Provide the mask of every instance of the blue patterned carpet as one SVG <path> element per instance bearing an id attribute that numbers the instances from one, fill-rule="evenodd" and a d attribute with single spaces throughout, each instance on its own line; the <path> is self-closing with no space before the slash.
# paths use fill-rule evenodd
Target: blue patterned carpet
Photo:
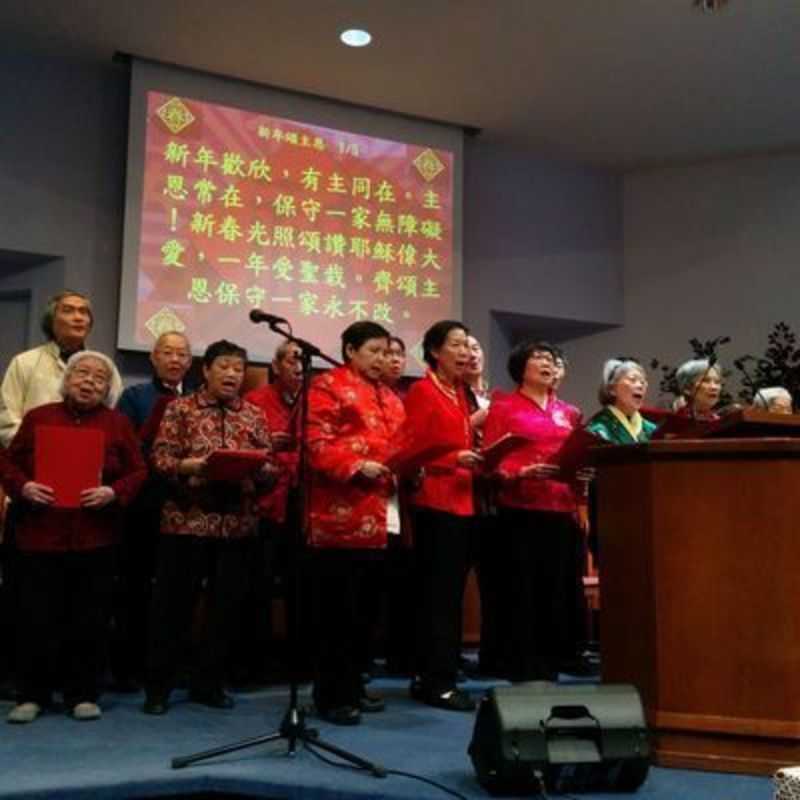
<path id="1" fill-rule="evenodd" d="M 183 702 L 183 693 L 176 693 L 172 710 L 164 717 L 151 717 L 140 713 L 142 695 L 105 695 L 102 700 L 104 715 L 100 721 L 79 723 L 62 714 L 48 713 L 31 725 L 13 726 L 0 721 L 0 797 L 57 800 L 61 798 L 136 798 L 216 792 L 270 798 L 345 800 L 352 798 L 447 798 L 442 790 L 398 775 L 379 779 L 362 772 L 330 766 L 303 749 L 289 759 L 283 741 L 257 747 L 178 770 L 170 769 L 170 759 L 269 732 L 278 727 L 288 704 L 288 689 L 281 687 L 237 696 L 237 707 L 231 711 L 216 711 Z M 474 715 L 435 710 L 408 699 L 405 681 L 381 679 L 370 685 L 386 695 L 389 706 L 385 713 L 365 716 L 360 727 L 340 728 L 308 719 L 331 744 L 350 750 L 387 768 L 415 773 L 438 782 L 472 799 L 489 797 L 477 782 L 466 750 L 474 727 Z M 654 768 L 636 796 L 650 800 L 765 800 L 772 795 L 769 779 Z M 488 684 L 472 682 L 465 686 L 479 696 Z M 598 800 L 621 795 L 594 794 L 581 796 Z M 309 704 L 308 687 L 302 688 L 301 701 Z M 0 704 L 3 716 L 12 704 Z"/>

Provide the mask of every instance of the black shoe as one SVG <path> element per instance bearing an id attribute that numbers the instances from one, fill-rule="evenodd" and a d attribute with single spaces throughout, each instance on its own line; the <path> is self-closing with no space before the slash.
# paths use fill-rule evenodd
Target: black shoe
<path id="1" fill-rule="evenodd" d="M 424 701 L 426 694 L 424 686 L 420 677 L 416 675 L 412 680 L 409 689 L 409 694 L 412 699 Z"/>
<path id="2" fill-rule="evenodd" d="M 339 707 L 325 710 L 318 709 L 318 714 L 320 718 L 332 724 L 345 726 L 356 725 L 360 723 L 361 717 L 360 709 L 353 706 L 347 705 Z"/>
<path id="3" fill-rule="evenodd" d="M 470 712 L 475 710 L 476 706 L 475 702 L 469 694 L 457 688 L 453 688 L 443 692 L 424 692 L 423 702 L 429 705 L 446 710 Z"/>
<path id="4" fill-rule="evenodd" d="M 147 696 L 141 710 L 146 714 L 155 715 L 163 715 L 167 713 L 168 707 L 167 698 L 160 696 Z"/>
<path id="5" fill-rule="evenodd" d="M 231 709 L 235 706 L 235 702 L 233 698 L 221 689 L 215 689 L 213 690 L 190 690 L 189 695 L 189 700 L 212 708 L 227 710 Z"/>
<path id="6" fill-rule="evenodd" d="M 369 693 L 364 689 L 359 700 L 359 708 L 362 713 L 376 713 L 384 711 L 386 707 L 386 704 L 384 698 L 375 694 Z"/>

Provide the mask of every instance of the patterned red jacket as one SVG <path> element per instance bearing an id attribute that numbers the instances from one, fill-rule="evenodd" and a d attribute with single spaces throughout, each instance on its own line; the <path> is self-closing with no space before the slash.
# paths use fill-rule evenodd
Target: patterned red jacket
<path id="1" fill-rule="evenodd" d="M 122 413 L 100 406 L 85 413 L 75 413 L 63 401 L 38 407 L 26 413 L 18 431 L 0 462 L 3 486 L 19 508 L 16 532 L 18 546 L 21 550 L 44 552 L 85 551 L 114 544 L 121 520 L 121 510 L 132 501 L 147 477 L 146 466 L 130 421 Z M 104 463 L 101 484 L 112 487 L 116 496 L 115 501 L 102 509 L 67 509 L 33 506 L 21 499 L 22 487 L 34 476 L 35 430 L 40 425 L 89 428 L 103 431 L 105 438 Z"/>
<path id="2" fill-rule="evenodd" d="M 309 542 L 312 546 L 328 548 L 384 548 L 387 542 L 387 501 L 394 491 L 394 481 L 370 481 L 357 475 L 363 461 L 370 460 L 385 464 L 397 450 L 397 436 L 405 417 L 402 402 L 390 388 L 363 378 L 346 364 L 321 375 L 313 382 L 309 397 L 308 440 L 311 477 Z"/>
<path id="3" fill-rule="evenodd" d="M 266 420 L 260 409 L 238 397 L 222 404 L 202 388 L 194 394 L 172 400 L 166 407 L 151 453 L 152 462 L 156 471 L 170 480 L 169 495 L 162 508 L 161 533 L 222 538 L 239 538 L 254 534 L 257 526 L 256 508 L 257 488 L 250 480 L 234 483 L 218 481 L 204 481 L 198 485 L 178 475 L 178 465 L 184 458 L 205 457 L 217 449 L 246 450 L 272 449 Z"/>

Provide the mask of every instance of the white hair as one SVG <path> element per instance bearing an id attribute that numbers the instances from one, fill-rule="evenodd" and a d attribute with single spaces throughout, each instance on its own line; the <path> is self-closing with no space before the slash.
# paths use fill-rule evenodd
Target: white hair
<path id="1" fill-rule="evenodd" d="M 773 401 L 781 397 L 788 401 L 791 407 L 793 404 L 793 400 L 789 391 L 783 387 L 777 386 L 773 387 L 768 387 L 760 389 L 755 393 L 753 400 L 753 405 L 764 410 L 768 410 Z"/>
<path id="2" fill-rule="evenodd" d="M 155 341 L 153 347 L 153 351 L 157 350 L 162 346 L 167 338 L 171 336 L 175 336 L 183 339 L 187 348 L 191 354 L 191 344 L 186 334 L 180 331 L 174 330 L 169 330 L 160 334 Z"/>
<path id="3" fill-rule="evenodd" d="M 631 359 L 610 358 L 604 363 L 602 371 L 602 380 L 598 395 L 601 405 L 607 405 L 613 403 L 614 398 L 611 392 L 611 388 L 628 374 L 635 371 L 640 374 L 646 379 L 646 373 L 643 366 L 639 363 Z"/>
<path id="4" fill-rule="evenodd" d="M 707 373 L 715 370 L 721 378 L 722 370 L 718 362 L 712 363 L 707 359 L 692 359 L 685 362 L 677 369 L 675 377 L 679 392 L 686 397 L 691 394 L 694 388 L 695 383 Z"/>
<path id="5" fill-rule="evenodd" d="M 116 404 L 122 391 L 122 384 L 117 370 L 112 360 L 104 354 L 97 351 L 87 350 L 82 350 L 75 353 L 69 358 L 59 387 L 59 391 L 62 397 L 66 397 L 66 383 L 69 376 L 84 359 L 91 358 L 101 362 L 109 372 L 109 382 L 106 394 L 102 401 L 108 408 L 113 408 Z"/>

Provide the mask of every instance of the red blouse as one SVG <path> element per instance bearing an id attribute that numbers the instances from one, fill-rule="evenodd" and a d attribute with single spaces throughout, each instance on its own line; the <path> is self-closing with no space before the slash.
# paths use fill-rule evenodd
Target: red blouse
<path id="1" fill-rule="evenodd" d="M 38 407 L 26 414 L 0 465 L 3 486 L 20 508 L 16 532 L 20 550 L 46 552 L 83 551 L 111 545 L 116 541 L 116 533 L 121 523 L 121 510 L 131 502 L 147 477 L 147 471 L 131 422 L 122 414 L 103 405 L 84 413 L 75 413 L 63 401 Z M 21 498 L 22 487 L 34 476 L 35 431 L 39 425 L 80 427 L 101 430 L 105 436 L 105 453 L 101 483 L 111 487 L 115 493 L 115 501 L 102 509 L 67 509 L 31 505 Z"/>
<path id="2" fill-rule="evenodd" d="M 384 385 L 364 379 L 346 364 L 317 377 L 310 388 L 307 432 L 311 473 L 309 542 L 314 547 L 368 549 L 385 547 L 387 542 L 387 499 L 395 492 L 394 481 L 370 481 L 356 474 L 365 459 L 385 464 L 397 449 L 397 436 L 405 417 L 402 403 L 392 390 Z"/>
<path id="3" fill-rule="evenodd" d="M 484 445 L 488 446 L 509 432 L 529 438 L 531 442 L 506 456 L 497 467 L 497 473 L 501 478 L 497 499 L 498 505 L 534 510 L 574 512 L 578 506 L 572 485 L 556 480 L 544 480 L 533 477 L 519 478 L 519 472 L 525 466 L 535 463 L 548 463 L 574 429 L 580 425 L 581 415 L 578 409 L 551 394 L 545 409 L 530 398 L 519 392 L 493 397 L 484 430 Z"/>
<path id="4" fill-rule="evenodd" d="M 403 433 L 403 460 L 414 458 L 414 454 L 435 445 L 450 448 L 445 455 L 423 464 L 423 477 L 419 485 L 409 496 L 410 505 L 438 510 L 461 516 L 474 515 L 472 470 L 457 465 L 457 452 L 473 448 L 468 406 L 464 389 L 460 386 L 453 396 L 429 370 L 427 375 L 412 385 L 405 399 L 406 423 Z"/>
<path id="5" fill-rule="evenodd" d="M 289 490 L 296 479 L 298 464 L 298 453 L 295 445 L 292 449 L 276 451 L 275 458 L 280 469 L 276 484 L 271 491 L 264 494 L 259 498 L 258 509 L 261 516 L 279 524 L 285 522 Z M 281 390 L 278 384 L 269 384 L 246 393 L 244 399 L 263 410 L 271 433 L 296 433 L 296 422 L 297 416 L 293 414 L 294 406 Z"/>

